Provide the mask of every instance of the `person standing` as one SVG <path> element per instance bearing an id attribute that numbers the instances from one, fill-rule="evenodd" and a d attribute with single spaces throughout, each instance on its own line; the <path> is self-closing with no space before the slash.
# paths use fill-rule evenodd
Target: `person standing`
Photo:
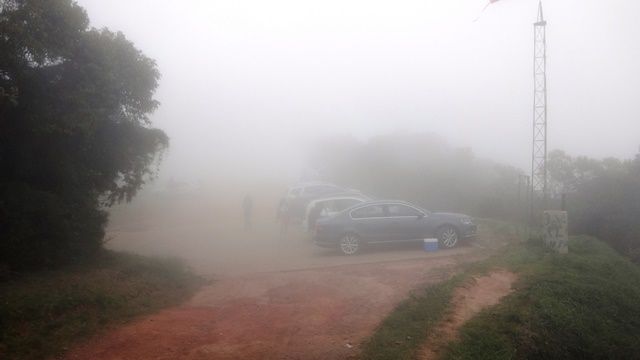
<path id="1" fill-rule="evenodd" d="M 286 199 L 282 198 L 278 206 L 277 213 L 277 219 L 280 223 L 280 231 L 281 237 L 285 235 L 287 231 L 289 222 L 289 207 Z"/>
<path id="2" fill-rule="evenodd" d="M 242 205 L 244 216 L 244 224 L 245 230 L 249 230 L 251 228 L 252 224 L 252 220 L 253 202 L 252 197 L 248 194 L 244 197 Z"/>
<path id="3" fill-rule="evenodd" d="M 314 231 L 316 224 L 317 221 L 320 217 L 324 209 L 324 205 L 320 202 L 319 202 L 312 208 L 308 216 L 307 224 L 307 231 L 311 232 Z"/>

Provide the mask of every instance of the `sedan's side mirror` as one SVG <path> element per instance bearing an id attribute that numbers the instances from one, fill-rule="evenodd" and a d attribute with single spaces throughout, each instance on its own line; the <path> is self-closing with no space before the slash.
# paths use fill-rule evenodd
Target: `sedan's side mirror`
<path id="1" fill-rule="evenodd" d="M 417 214 L 417 219 L 422 219 L 426 217 L 426 214 L 422 213 L 421 212 L 418 216 Z"/>

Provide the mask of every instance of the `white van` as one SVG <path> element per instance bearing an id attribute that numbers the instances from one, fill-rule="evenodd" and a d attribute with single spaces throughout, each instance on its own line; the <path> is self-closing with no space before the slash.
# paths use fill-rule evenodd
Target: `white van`
<path id="1" fill-rule="evenodd" d="M 290 215 L 292 219 L 302 220 L 305 215 L 305 210 L 309 202 L 316 199 L 347 193 L 349 190 L 340 187 L 329 183 L 303 183 L 290 188 L 287 192 L 285 196 L 289 209 Z"/>
<path id="2" fill-rule="evenodd" d="M 371 199 L 363 195 L 344 195 L 340 196 L 334 196 L 312 200 L 306 207 L 306 208 L 303 220 L 303 229 L 310 232 L 314 230 L 315 223 L 318 219 L 331 216 L 362 202 L 370 201 Z M 316 211 L 319 211 L 315 219 L 311 219 L 312 212 L 316 206 L 320 208 Z"/>

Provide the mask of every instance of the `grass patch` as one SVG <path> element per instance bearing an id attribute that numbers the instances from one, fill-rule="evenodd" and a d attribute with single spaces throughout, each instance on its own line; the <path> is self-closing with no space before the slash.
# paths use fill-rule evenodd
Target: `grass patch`
<path id="1" fill-rule="evenodd" d="M 570 255 L 561 255 L 545 252 L 540 244 L 530 244 L 513 249 L 500 261 L 521 273 L 520 279 L 516 285 L 516 291 L 497 306 L 481 313 L 461 328 L 461 341 L 450 345 L 446 359 L 569 359 L 602 358 L 628 359 L 635 358 L 640 354 L 640 268 L 619 255 L 601 241 L 588 237 L 577 237 L 570 240 Z"/>
<path id="2" fill-rule="evenodd" d="M 183 263 L 177 260 L 148 258 L 134 255 L 106 251 L 103 255 L 90 264 L 80 265 L 56 271 L 49 271 L 26 275 L 0 283 L 0 359 L 42 359 L 58 355 L 64 352 L 70 344 L 94 334 L 109 325 L 126 322 L 136 316 L 153 312 L 161 308 L 180 303 L 195 291 L 201 283 L 200 279 L 191 274 Z"/>
<path id="3" fill-rule="evenodd" d="M 444 355 L 446 359 L 564 359 L 607 358 L 625 359 L 637 358 L 640 353 L 640 267 L 632 263 L 601 241 L 584 236 L 570 238 L 570 253 L 566 255 L 555 254 L 545 249 L 540 240 L 521 241 L 526 232 L 522 228 L 504 223 L 486 221 L 481 224 L 501 242 L 510 244 L 497 250 L 497 254 L 489 259 L 469 266 L 451 279 L 414 294 L 402 303 L 387 317 L 368 341 L 364 343 L 361 355 L 362 359 L 414 359 L 417 351 L 449 309 L 449 304 L 454 290 L 472 276 L 481 275 L 494 268 L 504 268 L 519 274 L 519 279 L 514 286 L 516 290 L 496 306 L 483 311 L 461 328 L 459 340 L 449 345 Z"/>
<path id="4" fill-rule="evenodd" d="M 424 341 L 430 332 L 438 323 L 444 314 L 452 297 L 453 290 L 464 280 L 463 275 L 458 275 L 445 282 L 429 287 L 422 293 L 412 294 L 410 298 L 401 303 L 384 321 L 370 339 L 363 345 L 361 358 L 366 359 L 414 359 L 416 351 Z"/>

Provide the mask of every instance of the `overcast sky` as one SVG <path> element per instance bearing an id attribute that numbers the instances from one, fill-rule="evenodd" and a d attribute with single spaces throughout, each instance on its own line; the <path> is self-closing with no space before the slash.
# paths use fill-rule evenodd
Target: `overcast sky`
<path id="1" fill-rule="evenodd" d="M 143 52 L 156 60 L 163 77 L 156 97 L 163 103 L 152 119 L 171 136 L 172 146 L 162 168 L 162 176 L 193 180 L 205 178 L 224 167 L 226 173 L 251 168 L 264 173 L 299 172 L 303 144 L 321 135 L 350 134 L 362 139 L 393 132 L 436 132 L 455 146 L 472 148 L 477 155 L 529 169 L 532 128 L 532 24 L 536 18 L 537 0 L 502 0 L 489 7 L 475 22 L 487 0 L 333 0 L 315 1 L 293 0 L 108 0 L 78 0 L 87 10 L 93 26 L 122 31 Z M 543 3 L 548 24 L 549 148 L 560 148 L 574 155 L 633 157 L 640 145 L 640 0 L 548 0 Z"/>

